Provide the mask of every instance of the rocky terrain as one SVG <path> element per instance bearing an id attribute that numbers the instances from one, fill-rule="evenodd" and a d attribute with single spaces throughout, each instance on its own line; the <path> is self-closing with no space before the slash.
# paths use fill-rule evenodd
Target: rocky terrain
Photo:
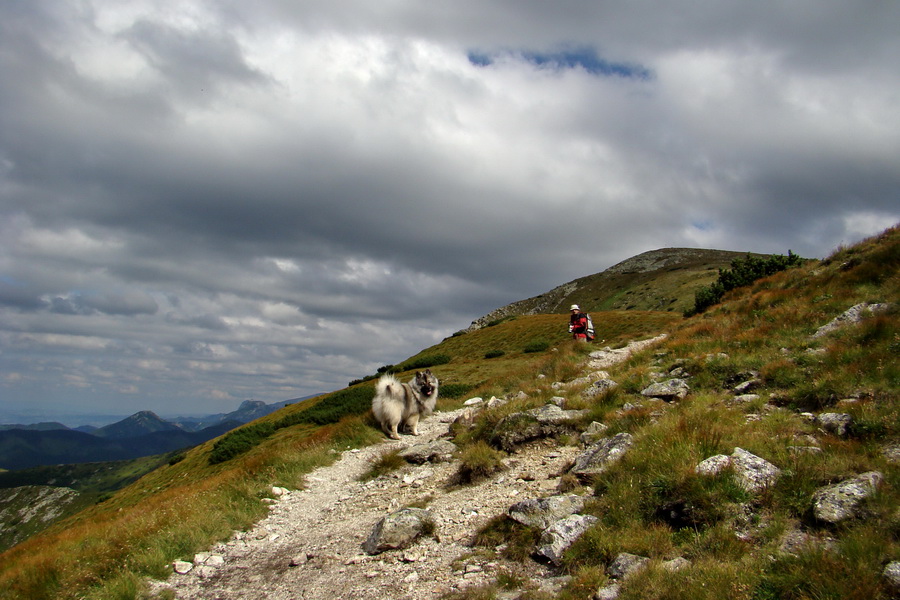
<path id="1" fill-rule="evenodd" d="M 372 598 L 422 600 L 493 581 L 501 568 L 528 578 L 537 588 L 554 589 L 563 585 L 550 561 L 502 562 L 481 560 L 470 546 L 474 534 L 492 518 L 507 513 L 511 506 L 521 501 L 558 495 L 559 482 L 582 449 L 578 446 L 566 446 L 549 439 L 519 446 L 505 462 L 506 470 L 492 478 L 471 486 L 448 486 L 459 465 L 437 456 L 420 465 L 413 464 L 365 483 L 357 481 L 380 455 L 393 449 L 427 446 L 447 434 L 451 424 L 473 408 L 464 408 L 431 416 L 419 424 L 420 435 L 344 452 L 338 461 L 307 476 L 306 490 L 273 489 L 270 515 L 248 532 L 236 532 L 231 540 L 174 567 L 177 572 L 166 582 L 153 584 L 157 592 L 171 588 L 179 599 L 238 600 L 294 600 Z M 414 504 L 424 505 L 436 521 L 433 535 L 423 535 L 411 547 L 371 555 L 363 549 L 378 521 L 396 510 Z M 588 369 L 610 366 L 662 338 L 633 343 L 626 348 L 596 353 Z"/>
<path id="2" fill-rule="evenodd" d="M 503 571 L 526 583 L 525 588 L 553 596 L 568 580 L 556 567 L 565 549 L 597 519 L 580 513 L 587 498 L 569 493 L 573 476 L 585 483 L 629 450 L 632 440 L 628 432 L 606 437 L 604 424 L 595 423 L 580 433 L 577 444 L 560 444 L 557 438 L 581 411 L 565 409 L 567 393 L 598 394 L 618 385 L 602 370 L 627 359 L 632 352 L 652 346 L 666 337 L 661 336 L 614 349 L 592 352 L 580 379 L 546 384 L 558 393 L 546 406 L 510 415 L 497 425 L 492 443 L 509 452 L 501 472 L 474 485 L 451 485 L 459 467 L 454 445 L 447 439 L 451 424 L 473 420 L 485 401 L 473 398 L 467 407 L 434 415 L 419 424 L 420 435 L 343 452 L 337 461 L 308 475 L 304 490 L 272 489 L 269 515 L 252 528 L 186 561 L 177 561 L 168 581 L 150 583 L 155 597 L 215 600 L 293 600 L 375 598 L 418 600 L 438 598 L 470 588 L 496 582 Z M 884 484 L 883 473 L 869 472 L 816 491 L 812 509 L 818 522 L 833 524 L 861 516 L 857 509 Z M 501 514 L 544 531 L 529 561 L 506 561 L 499 546 L 480 553 L 473 545 L 474 537 L 488 522 Z M 739 485 L 751 496 L 762 493 L 782 476 L 782 469 L 739 447 L 729 455 L 711 456 L 696 466 L 698 475 L 714 477 L 724 469 L 732 470 Z M 658 415 L 689 394 L 689 385 L 675 369 L 641 392 Z M 606 568 L 610 583 L 598 589 L 593 598 L 613 599 L 618 596 L 619 582 L 651 562 L 649 558 L 621 552 Z M 779 552 L 790 554 L 814 546 L 827 550 L 834 542 L 826 535 L 812 535 L 797 528 L 788 528 L 782 536 Z M 849 415 L 831 412 L 805 415 L 826 435 L 842 437 L 849 422 Z M 396 449 L 409 462 L 400 469 L 365 482 L 361 480 L 380 456 Z M 734 519 L 734 536 L 752 542 L 755 518 Z M 733 403 L 748 402 L 754 379 L 751 372 L 734 389 Z M 900 562 L 887 563 L 883 576 L 900 591 Z M 679 556 L 658 565 L 673 572 L 690 566 L 690 562 Z M 891 462 L 900 459 L 897 445 L 882 449 Z M 818 452 L 814 438 L 795 452 Z M 857 318 L 848 312 L 835 323 Z M 517 599 L 524 592 L 521 588 L 507 595 Z"/>

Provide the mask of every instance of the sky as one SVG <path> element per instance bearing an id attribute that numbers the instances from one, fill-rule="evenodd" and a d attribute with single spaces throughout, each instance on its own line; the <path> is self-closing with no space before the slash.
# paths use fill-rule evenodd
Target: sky
<path id="1" fill-rule="evenodd" d="M 537 295 L 648 250 L 689 247 L 822 257 L 900 222 L 900 2 L 889 0 L 496 1 L 222 0 L 5 0 L 0 3 L 0 423 L 59 420 L 73 426 L 94 418 L 151 410 L 162 416 L 229 412 L 247 398 L 272 402 L 338 389 L 386 364 L 396 364 L 507 303 Z"/>

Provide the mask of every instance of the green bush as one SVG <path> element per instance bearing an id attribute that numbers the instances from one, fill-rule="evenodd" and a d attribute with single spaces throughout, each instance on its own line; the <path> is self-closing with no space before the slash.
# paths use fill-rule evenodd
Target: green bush
<path id="1" fill-rule="evenodd" d="M 324 425 L 338 422 L 344 416 L 363 413 L 370 408 L 372 399 L 374 395 L 374 388 L 359 386 L 341 390 L 333 393 L 317 404 L 307 409 L 283 418 L 275 423 L 278 429 L 299 424 Z"/>
<path id="2" fill-rule="evenodd" d="M 804 260 L 789 250 L 787 256 L 781 255 L 773 255 L 765 259 L 752 256 L 748 253 L 745 259 L 736 259 L 731 262 L 731 269 L 719 270 L 719 275 L 717 281 L 698 290 L 695 295 L 695 303 L 693 309 L 686 312 L 684 316 L 691 316 L 701 313 L 721 300 L 725 293 L 736 288 L 746 286 L 757 280 L 802 264 Z"/>
<path id="3" fill-rule="evenodd" d="M 487 359 L 497 358 L 502 356 L 505 355 L 505 352 L 501 350 L 492 350 L 485 353 L 484 358 Z"/>
<path id="4" fill-rule="evenodd" d="M 450 384 L 442 384 L 439 389 L 439 396 L 447 398 L 458 398 L 469 392 L 473 386 L 461 383 L 452 383 Z"/>
<path id="5" fill-rule="evenodd" d="M 413 370 L 425 369 L 430 367 L 450 363 L 452 356 L 445 354 L 432 354 L 410 359 L 392 368 L 389 372 L 396 373 Z"/>
<path id="6" fill-rule="evenodd" d="M 370 407 L 374 392 L 373 388 L 366 386 L 348 388 L 332 393 L 317 404 L 299 412 L 286 416 L 275 422 L 254 423 L 228 433 L 214 444 L 209 459 L 211 465 L 226 461 L 250 450 L 280 429 L 300 424 L 321 425 L 336 423 L 345 416 L 364 413 Z"/>
<path id="7" fill-rule="evenodd" d="M 276 429 L 273 423 L 256 423 L 245 426 L 230 432 L 217 441 L 214 445 L 209 458 L 209 464 L 214 465 L 228 460 L 248 451 L 273 434 Z"/>
<path id="8" fill-rule="evenodd" d="M 463 450 L 457 473 L 451 478 L 453 484 L 462 485 L 474 483 L 487 478 L 506 469 L 502 461 L 504 454 L 492 448 L 485 441 L 478 441 Z"/>
<path id="9" fill-rule="evenodd" d="M 526 353 L 534 353 L 546 351 L 550 346 L 549 342 L 542 340 L 535 340 L 526 345 L 522 352 Z"/>

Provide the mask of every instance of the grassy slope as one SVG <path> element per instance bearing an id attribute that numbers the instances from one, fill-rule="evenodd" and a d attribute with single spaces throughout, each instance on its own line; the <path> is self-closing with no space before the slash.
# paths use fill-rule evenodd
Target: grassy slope
<path id="1" fill-rule="evenodd" d="M 620 551 L 630 551 L 661 559 L 683 554 L 695 563 L 687 576 L 664 575 L 654 568 L 628 582 L 623 598 L 888 598 L 878 575 L 886 559 L 898 560 L 898 469 L 883 459 L 880 448 L 900 435 L 897 397 L 900 336 L 895 312 L 813 343 L 808 338 L 815 329 L 859 301 L 900 301 L 900 230 L 895 229 L 819 263 L 813 263 L 734 292 L 709 313 L 684 321 L 668 313 L 595 313 L 598 336 L 611 346 L 665 330 L 672 334 L 665 345 L 613 370 L 620 391 L 591 407 L 592 416 L 636 437 L 634 450 L 596 484 L 591 509 L 602 520 L 571 552 L 565 567 L 576 576 L 563 597 L 580 597 L 604 581 L 603 562 Z M 213 467 L 208 462 L 212 441 L 188 452 L 183 461 L 161 467 L 108 499 L 1 555 L 0 596 L 7 598 L 134 598 L 142 575 L 164 576 L 168 563 L 250 524 L 266 512 L 260 499 L 271 485 L 301 487 L 304 473 L 335 458 L 332 450 L 367 444 L 381 437 L 364 414 L 324 427 L 301 425 L 284 428 L 244 455 Z M 471 386 L 473 396 L 534 388 L 536 371 L 558 379 L 576 374 L 579 349 L 566 340 L 564 314 L 517 318 L 470 334 L 452 337 L 421 354 L 450 354 L 451 362 L 433 368 L 443 381 Z M 872 518 L 825 531 L 810 521 L 809 502 L 816 487 L 874 468 L 884 472 L 887 481 L 868 508 Z M 693 475 L 693 465 L 713 453 L 728 453 L 738 445 L 780 465 L 786 472 L 775 488 L 756 500 L 743 498 L 727 480 L 704 482 Z M 690 399 L 656 417 L 648 407 L 620 415 L 616 408 L 637 401 L 654 368 L 669 367 L 681 359 L 693 376 Z M 821 455 L 796 455 L 786 449 L 804 435 L 819 434 L 796 411 L 829 409 L 853 394 L 860 401 L 838 408 L 854 415 L 858 423 L 850 440 L 823 436 Z M 812 552 L 795 559 L 768 560 L 779 533 L 794 523 L 837 539 L 837 553 Z M 723 403 L 729 376 L 752 368 L 764 378 L 763 395 L 775 394 L 786 410 L 763 410 L 762 401 L 736 409 Z M 694 504 L 696 523 L 688 530 L 672 528 L 655 517 L 660 505 L 687 500 Z M 755 527 L 747 541 L 732 534 L 733 502 L 747 501 Z M 522 353 L 525 345 L 544 340 L 561 352 Z M 301 407 L 291 406 L 265 419 L 278 420 Z M 746 411 L 767 415 L 747 424 Z M 668 352 L 661 365 L 653 365 L 658 350 Z M 493 350 L 506 352 L 500 358 L 484 359 Z M 727 355 L 708 361 L 706 355 Z"/>
<path id="2" fill-rule="evenodd" d="M 7 510 L 0 513 L 0 527 L 4 531 L 0 538 L 0 551 L 8 549 L 14 540 L 25 539 L 50 526 L 53 522 L 76 514 L 166 463 L 171 455 L 159 455 L 123 461 L 45 466 L 15 471 L 0 471 L 0 488 L 12 488 L 16 487 L 35 488 L 34 493 L 38 492 L 37 486 L 67 487 L 79 493 L 74 500 L 58 507 L 49 505 L 24 524 L 18 516 L 19 511 L 30 507 L 7 505 Z M 23 499 L 32 497 L 29 493 L 20 493 L 18 497 Z"/>
<path id="3" fill-rule="evenodd" d="M 601 272 L 573 280 L 546 293 L 499 308 L 478 321 L 489 321 L 501 317 L 534 313 L 567 313 L 570 304 L 577 303 L 586 311 L 591 312 L 620 310 L 663 311 L 681 314 L 694 306 L 694 295 L 697 289 L 716 280 L 719 269 L 728 269 L 734 259 L 744 259 L 748 253 L 700 249 L 669 248 L 644 253 Z M 766 255 L 753 254 L 759 258 Z"/>

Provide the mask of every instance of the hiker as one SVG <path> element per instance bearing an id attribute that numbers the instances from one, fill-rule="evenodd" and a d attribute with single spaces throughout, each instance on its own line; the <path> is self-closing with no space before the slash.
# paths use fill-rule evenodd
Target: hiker
<path id="1" fill-rule="evenodd" d="M 593 327 L 590 317 L 587 313 L 582 312 L 578 304 L 573 304 L 570 309 L 570 315 L 569 332 L 573 334 L 573 339 L 580 341 L 592 341 L 594 336 Z"/>

